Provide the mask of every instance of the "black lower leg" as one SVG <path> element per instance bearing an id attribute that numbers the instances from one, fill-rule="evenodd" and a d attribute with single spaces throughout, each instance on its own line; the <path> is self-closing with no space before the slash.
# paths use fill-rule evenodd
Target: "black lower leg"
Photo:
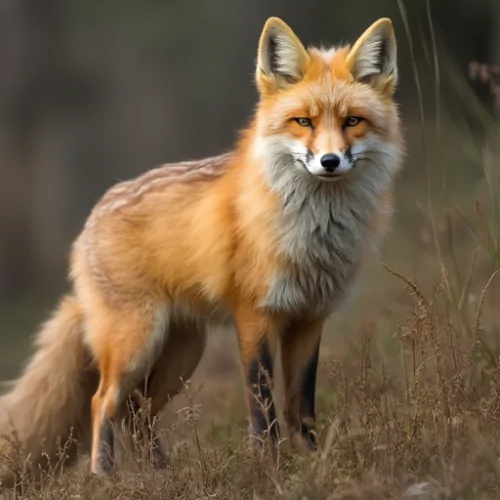
<path id="1" fill-rule="evenodd" d="M 251 435 L 259 442 L 269 437 L 274 444 L 277 440 L 279 431 L 272 394 L 273 374 L 273 362 L 268 343 L 264 341 L 260 347 L 259 356 L 248 365 L 248 385 L 251 392 L 250 401 Z"/>
<path id="2" fill-rule="evenodd" d="M 163 449 L 160 438 L 154 428 L 154 422 L 151 421 L 150 414 L 150 409 L 148 405 L 144 404 L 144 398 L 142 394 L 139 390 L 134 390 L 128 402 L 131 416 L 133 432 L 142 441 L 146 435 L 148 440 L 147 444 L 151 450 L 151 462 L 154 467 L 160 469 L 166 468 L 170 463 Z"/>
<path id="3" fill-rule="evenodd" d="M 306 369 L 304 373 L 301 385 L 300 415 L 301 419 L 301 432 L 304 439 L 306 439 L 313 448 L 316 448 L 315 423 L 316 419 L 315 412 L 315 402 L 316 382 L 319 353 L 319 341 L 313 354 L 307 365 Z"/>
<path id="4" fill-rule="evenodd" d="M 98 471 L 105 474 L 111 474 L 114 470 L 114 434 L 112 422 L 108 419 L 102 420 L 99 430 L 99 439 L 97 465 Z"/>

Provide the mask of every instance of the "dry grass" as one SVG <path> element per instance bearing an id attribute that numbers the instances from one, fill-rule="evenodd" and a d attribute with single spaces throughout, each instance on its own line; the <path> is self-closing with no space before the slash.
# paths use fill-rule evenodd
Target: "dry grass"
<path id="1" fill-rule="evenodd" d="M 500 498 L 499 437 L 500 401 L 498 397 L 500 344 L 495 327 L 483 319 L 481 311 L 493 307 L 485 283 L 476 301 L 470 301 L 471 321 L 469 325 L 447 313 L 446 286 L 440 285 L 428 296 L 414 282 L 394 271 L 388 270 L 405 290 L 409 315 L 391 339 L 398 352 L 392 359 L 384 359 L 373 346 L 377 317 L 352 336 L 347 355 L 340 358 L 323 357 L 319 371 L 319 452 L 309 456 L 295 454 L 284 438 L 276 464 L 269 457 L 256 455 L 247 445 L 245 433 L 245 410 L 241 395 L 241 384 L 233 382 L 238 369 L 236 360 L 216 346 L 211 358 L 218 366 L 207 364 L 197 378 L 206 380 L 212 388 L 204 389 L 191 382 L 173 403 L 163 424 L 163 438 L 168 443 L 172 462 L 170 470 L 156 471 L 149 466 L 149 445 L 138 438 L 133 425 L 120 431 L 120 465 L 118 475 L 109 481 L 89 476 L 86 456 L 78 467 L 58 473 L 49 470 L 35 486 L 28 475 L 22 479 L 17 492 L 5 491 L 2 498 L 51 499 L 209 499 L 318 499 L 459 498 Z M 230 333 L 220 332 L 219 340 Z"/>

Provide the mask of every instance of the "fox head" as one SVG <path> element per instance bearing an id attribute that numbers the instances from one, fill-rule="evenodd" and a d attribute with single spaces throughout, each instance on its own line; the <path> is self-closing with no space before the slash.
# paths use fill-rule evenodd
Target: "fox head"
<path id="1" fill-rule="evenodd" d="M 352 46 L 322 50 L 305 47 L 287 24 L 277 17 L 271 17 L 265 24 L 259 43 L 256 73 L 256 81 L 260 96 L 256 119 L 257 127 L 256 155 L 269 160 L 274 175 L 300 177 L 307 176 L 318 181 L 342 182 L 364 175 L 370 166 L 384 170 L 390 176 L 398 167 L 397 155 L 400 149 L 399 123 L 396 105 L 393 99 L 398 77 L 396 59 L 397 47 L 392 22 L 386 18 L 379 19 L 366 30 Z"/>

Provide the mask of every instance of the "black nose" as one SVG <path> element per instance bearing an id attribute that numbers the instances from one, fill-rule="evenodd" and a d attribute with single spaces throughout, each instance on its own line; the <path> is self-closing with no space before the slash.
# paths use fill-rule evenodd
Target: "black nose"
<path id="1" fill-rule="evenodd" d="M 327 172 L 333 172 L 340 164 L 340 157 L 335 154 L 330 153 L 323 155 L 320 160 L 321 165 L 322 165 Z"/>

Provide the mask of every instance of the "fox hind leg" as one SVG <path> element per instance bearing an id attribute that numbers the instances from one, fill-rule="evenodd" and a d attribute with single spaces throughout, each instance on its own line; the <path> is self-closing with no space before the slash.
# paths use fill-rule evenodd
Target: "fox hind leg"
<path id="1" fill-rule="evenodd" d="M 206 346 L 206 325 L 197 319 L 183 316 L 184 317 L 172 319 L 169 329 L 169 335 L 161 354 L 157 360 L 151 376 L 142 393 L 151 400 L 150 413 L 152 421 L 156 423 L 157 417 L 169 400 L 179 393 L 183 387 L 183 383 L 189 379 L 199 364 Z M 148 435 L 152 445 L 152 457 L 153 465 L 157 468 L 165 468 L 168 464 L 168 458 L 164 451 L 159 437 L 155 429 L 151 428 Z"/>
<path id="2" fill-rule="evenodd" d="M 168 328 L 168 337 L 158 358 L 151 372 L 146 379 L 141 382 L 131 395 L 129 402 L 132 412 L 127 412 L 126 418 L 128 425 L 133 425 L 135 434 L 143 441 L 145 437 L 150 453 L 151 464 L 156 468 L 165 468 L 170 464 L 163 447 L 157 429 L 160 413 L 169 400 L 181 391 L 183 387 L 183 382 L 189 379 L 198 365 L 205 349 L 206 341 L 206 325 L 201 321 L 189 316 L 171 318 Z"/>
<path id="3" fill-rule="evenodd" d="M 131 431 L 129 436 L 135 436 L 134 445 L 138 442 L 146 446 L 149 457 L 149 461 L 156 469 L 165 469 L 169 464 L 168 458 L 164 452 L 156 426 L 157 422 L 151 411 L 151 401 L 149 393 L 144 394 L 139 388 L 133 391 L 129 398 L 125 418 L 127 426 Z M 150 382 L 156 378 L 156 373 L 152 371 Z M 140 384 L 140 387 L 144 384 Z"/>
<path id="4" fill-rule="evenodd" d="M 88 323 L 88 339 L 98 363 L 100 375 L 99 386 L 92 399 L 92 440 L 91 469 L 93 473 L 105 475 L 112 473 L 114 469 L 114 438 L 113 425 L 118 417 L 120 408 L 125 402 L 129 395 L 142 379 L 144 379 L 160 354 L 167 334 L 166 329 L 165 312 L 151 304 L 146 304 L 142 307 L 128 311 L 107 309 L 94 314 Z"/>

